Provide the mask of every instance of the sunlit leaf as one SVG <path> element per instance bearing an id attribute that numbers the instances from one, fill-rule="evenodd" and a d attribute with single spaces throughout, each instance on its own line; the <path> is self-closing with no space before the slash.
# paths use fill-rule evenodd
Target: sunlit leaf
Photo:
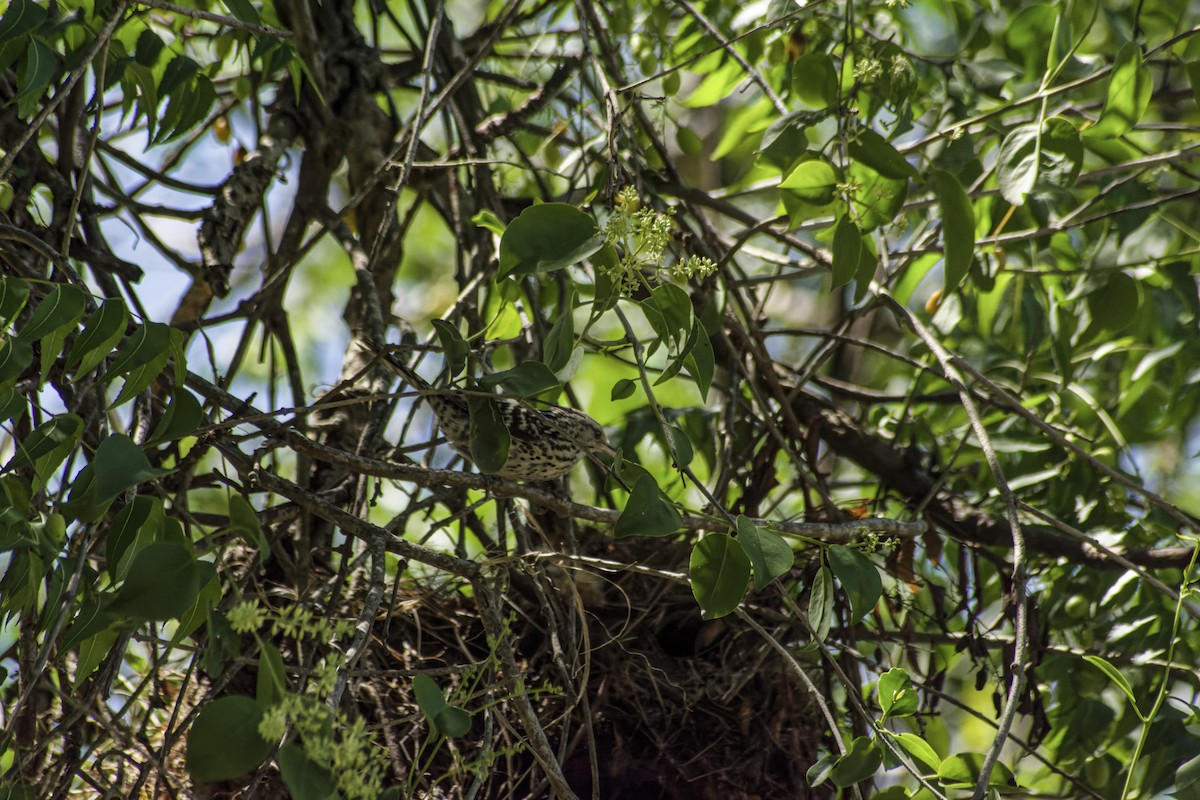
<path id="1" fill-rule="evenodd" d="M 1104 108 L 1096 124 L 1085 130 L 1086 135 L 1099 138 L 1116 138 L 1129 132 L 1142 118 L 1150 101 L 1153 90 L 1152 76 L 1149 69 L 1143 63 L 1141 45 L 1131 40 L 1123 45 L 1117 54 L 1109 81 Z"/>
<path id="2" fill-rule="evenodd" d="M 780 184 L 780 188 L 785 189 L 803 202 L 819 206 L 827 205 L 834 200 L 839 179 L 832 166 L 826 161 L 819 159 L 813 159 L 800 163 Z"/>
<path id="3" fill-rule="evenodd" d="M 975 216 L 971 201 L 961 185 L 953 175 L 940 170 L 933 170 L 933 176 L 942 214 L 942 235 L 944 252 L 945 292 L 953 290 L 966 276 L 974 256 L 975 236 Z"/>
<path id="4" fill-rule="evenodd" d="M 558 270 L 578 263 L 601 248 L 604 241 L 594 219 L 574 206 L 562 203 L 545 203 L 529 207 L 508 225 L 500 241 L 500 277 Z"/>

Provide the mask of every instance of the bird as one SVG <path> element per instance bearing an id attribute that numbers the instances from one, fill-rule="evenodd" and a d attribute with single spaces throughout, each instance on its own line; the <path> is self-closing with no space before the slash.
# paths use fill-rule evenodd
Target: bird
<path id="1" fill-rule="evenodd" d="M 509 398 L 496 398 L 500 418 L 510 434 L 510 445 L 505 463 L 492 475 L 522 481 L 550 481 L 565 475 L 583 458 L 599 451 L 615 457 L 615 450 L 609 445 L 604 429 L 592 417 L 576 409 L 554 406 L 538 409 Z M 471 460 L 470 414 L 467 396 L 460 390 L 435 388 L 411 368 L 393 356 L 386 348 L 365 339 L 363 345 L 429 402 L 441 430 L 452 448 L 466 459 Z"/>

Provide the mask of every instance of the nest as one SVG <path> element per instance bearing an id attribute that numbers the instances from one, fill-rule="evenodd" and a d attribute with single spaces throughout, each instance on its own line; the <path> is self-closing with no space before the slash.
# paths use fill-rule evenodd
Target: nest
<path id="1" fill-rule="evenodd" d="M 482 623 L 475 598 L 458 587 L 414 593 L 392 607 L 386 641 L 378 641 L 369 659 L 383 676 L 398 669 L 429 670 L 453 702 L 473 713 L 470 733 L 453 739 L 429 738 L 430 725 L 417 706 L 408 676 L 368 681 L 377 724 L 385 733 L 395 773 L 407 776 L 409 794 L 422 797 L 538 798 L 551 796 L 551 783 L 532 751 L 514 696 L 525 694 L 570 787 L 581 798 L 688 798 L 829 797 L 828 786 L 811 789 L 804 778 L 828 729 L 812 697 L 765 638 L 737 616 L 704 622 L 688 587 L 654 571 L 685 571 L 690 549 L 685 543 L 636 538 L 612 542 L 594 531 L 592 557 L 569 560 L 538 554 L 511 561 L 502 595 L 509 639 L 520 673 L 516 689 L 508 683 Z M 803 630 L 784 609 L 758 606 L 751 615 L 781 643 L 805 641 Z M 810 667 L 811 685 L 827 685 L 815 667 Z M 623 564 L 622 570 L 604 566 L 602 562 Z"/>

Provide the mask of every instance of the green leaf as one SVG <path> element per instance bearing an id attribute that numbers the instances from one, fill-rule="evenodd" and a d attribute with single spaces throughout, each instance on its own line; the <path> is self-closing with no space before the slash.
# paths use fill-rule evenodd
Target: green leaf
<path id="1" fill-rule="evenodd" d="M 472 223 L 479 227 L 486 229 L 499 236 L 503 234 L 506 226 L 492 211 L 485 209 L 476 213 L 471 219 Z"/>
<path id="2" fill-rule="evenodd" d="M 559 386 L 559 382 L 553 371 L 543 363 L 529 361 L 522 363 L 511 369 L 484 376 L 479 382 L 483 386 L 492 387 L 501 385 L 512 394 L 521 397 L 531 397 L 549 389 Z"/>
<path id="3" fill-rule="evenodd" d="M 660 336 L 671 342 L 683 342 L 688 339 L 694 325 L 694 311 L 690 297 L 684 290 L 674 284 L 664 283 L 651 290 L 651 297 L 642 303 L 643 309 L 650 307 L 657 312 L 658 318 L 648 314 L 647 318 Z"/>
<path id="4" fill-rule="evenodd" d="M 26 34 L 38 28 L 47 18 L 47 9 L 38 3 L 27 0 L 12 0 L 0 21 L 0 43 L 8 42 Z"/>
<path id="5" fill-rule="evenodd" d="M 805 776 L 809 786 L 815 787 L 819 786 L 828 780 L 836 759 L 832 754 L 826 753 L 819 758 L 806 772 Z"/>
<path id="6" fill-rule="evenodd" d="M 1148 107 L 1153 91 L 1153 83 L 1150 71 L 1144 64 L 1140 45 L 1133 40 L 1121 47 L 1115 60 L 1107 91 L 1105 106 L 1096 123 L 1085 131 L 1085 136 L 1108 139 L 1125 135 L 1139 122 Z"/>
<path id="7" fill-rule="evenodd" d="M 938 780 L 948 788 L 969 788 L 974 786 L 982 773 L 984 757 L 983 753 L 969 752 L 954 755 L 944 760 L 938 771 Z M 997 762 L 988 780 L 989 786 L 1017 786 L 1016 782 L 1011 772 L 1004 764 Z"/>
<path id="8" fill-rule="evenodd" d="M 30 285 L 21 279 L 10 277 L 0 278 L 0 330 L 15 322 L 17 316 L 25 305 L 30 294 L 31 289 Z"/>
<path id="9" fill-rule="evenodd" d="M 1104 332 L 1112 333 L 1121 331 L 1136 320 L 1142 304 L 1143 296 L 1141 282 L 1123 271 L 1117 270 L 1110 273 L 1107 283 L 1100 289 L 1087 295 L 1086 301 L 1092 321 L 1088 330 L 1088 335 Z"/>
<path id="10" fill-rule="evenodd" d="M 452 379 L 465 369 L 470 348 L 455 325 L 441 319 L 432 319 L 431 323 L 435 329 L 442 349 L 446 364 L 448 376 Z"/>
<path id="11" fill-rule="evenodd" d="M 162 96 L 167 96 L 172 94 L 180 87 L 185 85 L 200 72 L 201 68 L 196 61 L 185 55 L 178 55 L 167 64 L 163 72 L 161 80 L 158 84 L 158 90 Z"/>
<path id="12" fill-rule="evenodd" d="M 256 682 L 256 702 L 264 712 L 283 700 L 287 693 L 287 681 L 285 668 L 280 651 L 271 643 L 258 638 L 259 650 L 259 661 Z"/>
<path id="13" fill-rule="evenodd" d="M 427 718 L 441 734 L 451 738 L 465 735 L 470 729 L 470 715 L 462 709 L 449 705 L 441 689 L 433 679 L 424 673 L 419 673 L 413 678 L 414 697 Z"/>
<path id="14" fill-rule="evenodd" d="M 210 78 L 202 74 L 197 76 L 190 91 L 180 91 L 172 96 L 159 133 L 158 143 L 167 142 L 194 129 L 199 123 L 205 120 L 217 99 L 216 90 Z"/>
<path id="15" fill-rule="evenodd" d="M 464 736 L 470 732 L 471 722 L 471 715 L 464 710 L 454 706 L 447 705 L 435 715 L 433 722 L 436 728 L 446 737 L 453 738 Z"/>
<path id="16" fill-rule="evenodd" d="M 812 159 L 801 163 L 781 182 L 780 188 L 785 189 L 802 201 L 814 205 L 823 206 L 833 202 L 839 180 L 832 166 L 822 159 Z"/>
<path id="17" fill-rule="evenodd" d="M 1072 188 L 1078 176 L 1083 158 L 1083 147 L 1077 129 L 1068 121 L 1058 117 L 1047 120 L 1041 127 L 1035 124 L 1021 126 L 1010 132 L 1001 145 L 997 158 L 997 177 L 1001 194 L 1007 202 L 1017 206 L 1023 205 L 1029 195 Z"/>
<path id="18" fill-rule="evenodd" d="M 0 386 L 8 386 L 22 375 L 32 362 L 33 358 L 32 345 L 18 338 L 9 338 L 0 342 Z"/>
<path id="19" fill-rule="evenodd" d="M 153 71 L 139 64 L 130 62 L 126 66 L 126 72 L 131 76 L 130 87 L 125 89 L 125 103 L 131 103 L 136 96 L 137 102 L 137 109 L 134 116 L 134 122 L 144 116 L 146 120 L 147 134 L 151 142 L 155 141 L 159 121 L 158 108 L 159 103 L 158 90 Z"/>
<path id="20" fill-rule="evenodd" d="M 818 642 L 824 641 L 828 634 L 832 624 L 833 614 L 833 578 L 828 568 L 823 565 L 816 575 L 811 588 L 808 609 L 809 623 Z"/>
<path id="21" fill-rule="evenodd" d="M 865 736 L 859 736 L 852 741 L 846 753 L 837 760 L 830 773 L 830 780 L 841 789 L 872 777 L 882 764 L 882 753 L 876 742 Z"/>
<path id="22" fill-rule="evenodd" d="M 19 420 L 23 416 L 27 406 L 27 399 L 25 395 L 19 394 L 13 389 L 0 391 L 0 422 Z"/>
<path id="23" fill-rule="evenodd" d="M 174 389 L 179 390 L 185 385 L 188 374 L 186 348 L 187 341 L 182 331 L 170 326 L 168 331 L 169 343 L 169 353 L 173 362 Z"/>
<path id="24" fill-rule="evenodd" d="M 106 375 L 110 379 L 126 374 L 140 367 L 153 362 L 167 353 L 170 345 L 169 326 L 161 323 L 148 322 L 136 327 L 115 354 Z"/>
<path id="25" fill-rule="evenodd" d="M 499 472 L 507 461 L 511 439 L 510 434 L 503 421 L 497 401 L 490 397 L 468 396 L 470 449 L 472 460 L 483 474 L 493 474 Z"/>
<path id="26" fill-rule="evenodd" d="M 854 187 L 851 204 L 853 211 L 852 218 L 864 234 L 879 228 L 892 225 L 903 213 L 902 209 L 907 198 L 909 181 L 902 179 L 892 179 L 884 176 L 860 162 L 852 162 L 848 168 L 846 182 Z"/>
<path id="27" fill-rule="evenodd" d="M 843 215 L 836 224 L 833 241 L 832 276 L 831 290 L 851 282 L 858 273 L 860 263 L 864 256 L 864 248 L 861 231 L 848 216 Z"/>
<path id="28" fill-rule="evenodd" d="M 156 64 L 161 53 L 165 47 L 163 40 L 152 30 L 145 28 L 138 37 L 135 48 L 134 58 L 137 63 L 152 69 Z"/>
<path id="29" fill-rule="evenodd" d="M 175 441 L 194 432 L 203 420 L 203 412 L 199 401 L 187 389 L 177 388 L 162 418 L 148 440 L 148 444 L 152 445 L 167 441 Z"/>
<path id="30" fill-rule="evenodd" d="M 59 284 L 38 305 L 29 321 L 22 329 L 19 335 L 20 339 L 31 344 L 63 329 L 73 327 L 82 317 L 85 308 L 86 296 L 83 290 L 72 284 Z"/>
<path id="31" fill-rule="evenodd" d="M 941 208 L 945 279 L 944 290 L 947 294 L 957 286 L 967 274 L 974 255 L 975 237 L 975 217 L 971 201 L 962 186 L 954 176 L 941 170 L 933 170 L 933 177 Z"/>
<path id="32" fill-rule="evenodd" d="M 245 541 L 251 546 L 257 548 L 260 560 L 265 560 L 270 553 L 269 545 L 263 532 L 256 512 L 248 500 L 240 494 L 232 494 L 229 499 L 228 511 L 231 530 L 235 531 Z"/>
<path id="33" fill-rule="evenodd" d="M 214 568 L 211 580 L 202 587 L 194 602 L 184 613 L 179 616 L 175 631 L 171 640 L 171 645 L 176 646 L 210 620 L 210 615 L 222 598 L 222 591 L 220 582 Z"/>
<path id="34" fill-rule="evenodd" d="M 1103 657 L 1094 655 L 1084 655 L 1083 660 L 1091 664 L 1104 673 L 1113 683 L 1119 689 L 1126 695 L 1138 716 L 1143 719 L 1132 685 L 1118 669 Z"/>
<path id="35" fill-rule="evenodd" d="M 880 706 L 884 713 L 884 720 L 891 718 L 911 716 L 916 713 L 918 706 L 918 698 L 910 677 L 905 670 L 898 668 L 891 668 L 880 677 L 877 688 L 879 697 Z"/>
<path id="36" fill-rule="evenodd" d="M 544 363 L 552 373 L 557 373 L 567 365 L 571 358 L 575 345 L 574 321 L 572 312 L 574 296 L 573 290 L 569 295 L 568 300 L 564 306 L 546 338 L 544 345 Z"/>
<path id="37" fill-rule="evenodd" d="M 1200 107 L 1200 59 L 1185 62 L 1186 71 L 1192 90 L 1194 102 Z"/>
<path id="38" fill-rule="evenodd" d="M 81 438 L 83 427 L 83 419 L 73 414 L 62 414 L 40 425 L 18 444 L 16 452 L 4 467 L 3 472 L 34 466 L 35 477 L 34 490 L 39 491 L 49 480 L 53 472 L 71 452 Z"/>
<path id="39" fill-rule="evenodd" d="M 116 615 L 141 621 L 162 621 L 178 618 L 193 605 L 201 589 L 215 576 L 215 569 L 211 563 L 197 561 L 189 551 L 175 542 L 157 542 L 149 545 L 135 555 L 125 579 L 107 610 Z"/>
<path id="40" fill-rule="evenodd" d="M 670 438 L 674 451 L 675 467 L 681 470 L 689 466 L 694 456 L 694 449 L 688 436 L 684 430 L 676 425 L 668 425 L 666 431 Z"/>
<path id="41" fill-rule="evenodd" d="M 838 74 L 832 58 L 825 52 L 808 52 L 796 59 L 792 67 L 791 89 L 804 104 L 814 109 L 822 109 L 834 106 L 838 98 Z"/>
<path id="42" fill-rule="evenodd" d="M 330 770 L 309 758 L 305 751 L 295 745 L 289 744 L 281 748 L 278 755 L 281 776 L 292 800 L 333 800 L 339 796 L 336 781 Z"/>
<path id="43" fill-rule="evenodd" d="M 111 407 L 115 408 L 131 399 L 151 384 L 163 371 L 170 355 L 171 341 L 168 326 L 160 323 L 149 322 L 140 327 L 125 343 L 118 352 L 105 377 L 109 379 L 123 374 L 127 377 Z"/>
<path id="44" fill-rule="evenodd" d="M 850 600 L 855 622 L 872 610 L 882 594 L 882 583 L 878 570 L 872 562 L 858 551 L 841 545 L 833 545 L 828 548 L 827 555 L 830 567 L 841 583 Z"/>
<path id="45" fill-rule="evenodd" d="M 143 450 L 124 434 L 111 434 L 98 447 L 92 464 L 97 474 L 96 482 L 97 502 L 104 503 L 110 501 L 122 492 L 142 483 L 167 474 L 170 470 L 152 467 Z"/>
<path id="46" fill-rule="evenodd" d="M 87 638 L 79 644 L 73 686 L 78 689 L 87 678 L 91 676 L 99 665 L 111 651 L 117 639 L 119 633 L 116 629 L 108 628 Z"/>
<path id="47" fill-rule="evenodd" d="M 696 385 L 700 393 L 702 402 L 706 401 L 713 378 L 715 369 L 715 360 L 714 351 L 709 336 L 700 320 L 696 319 L 694 323 L 693 335 L 694 343 L 688 351 L 685 360 L 686 369 Z"/>
<path id="48" fill-rule="evenodd" d="M 932 746 L 917 734 L 911 733 L 892 734 L 888 732 L 901 748 L 921 767 L 927 772 L 936 774 L 941 766 L 941 760 Z"/>
<path id="49" fill-rule="evenodd" d="M 633 395 L 636 389 L 636 382 L 630 379 L 620 379 L 612 386 L 610 397 L 611 401 L 616 401 L 629 398 Z"/>
<path id="50" fill-rule="evenodd" d="M 424 673 L 417 673 L 413 679 L 413 685 L 414 697 L 418 705 L 429 720 L 432 721 L 434 716 L 448 705 L 443 692 L 436 682 L 428 675 Z"/>
<path id="51" fill-rule="evenodd" d="M 546 203 L 529 207 L 510 223 L 500 240 L 499 276 L 520 275 L 557 270 L 576 264 L 599 250 L 604 243 L 604 238 L 592 217 L 572 205 L 561 203 Z"/>
<path id="52" fill-rule="evenodd" d="M 745 515 L 738 515 L 736 522 L 738 539 L 753 568 L 755 588 L 761 590 L 776 578 L 789 572 L 796 561 L 794 552 L 783 537 L 770 531 L 756 526 Z"/>
<path id="53" fill-rule="evenodd" d="M 852 158 L 861 162 L 883 176 L 895 180 L 906 180 L 917 176 L 916 169 L 886 140 L 880 134 L 869 128 L 863 127 L 858 130 L 856 138 L 849 143 L 848 151 Z"/>
<path id="54" fill-rule="evenodd" d="M 745 594 L 751 571 L 751 562 L 741 544 L 727 534 L 715 533 L 707 535 L 695 545 L 690 556 L 689 574 L 693 594 L 699 604 L 703 619 L 709 620 L 725 616 L 734 611 Z"/>
<path id="55" fill-rule="evenodd" d="M 707 71 L 704 78 L 682 103 L 689 108 L 703 108 L 715 105 L 732 93 L 745 78 L 743 67 L 733 59 L 729 59 L 720 68 Z"/>
<path id="56" fill-rule="evenodd" d="M 66 370 L 73 370 L 78 364 L 77 375 L 86 374 L 100 364 L 110 353 L 124 334 L 130 316 L 124 302 L 119 298 L 113 298 L 104 301 L 102 305 L 88 317 L 82 332 L 74 343 L 66 363 Z"/>
<path id="57" fill-rule="evenodd" d="M 624 508 L 614 527 L 614 537 L 619 538 L 632 535 L 653 536 L 665 536 L 677 531 L 682 523 L 682 518 L 679 512 L 669 500 L 664 497 L 655 480 L 651 475 L 643 474 L 635 483 Z"/>
<path id="58" fill-rule="evenodd" d="M 96 489 L 97 483 L 96 471 L 93 464 L 88 464 L 81 470 L 71 485 L 67 502 L 60 508 L 64 514 L 83 522 L 92 522 L 98 520 L 107 509 L 111 502 L 111 498 L 104 502 L 98 502 Z"/>
<path id="59" fill-rule="evenodd" d="M 258 12 L 248 0 L 222 0 L 226 6 L 238 20 L 257 25 L 261 22 Z"/>
<path id="60" fill-rule="evenodd" d="M 34 38 L 30 40 L 26 53 L 26 57 L 18 79 L 19 90 L 14 98 L 18 105 L 18 116 L 22 118 L 32 117 L 40 102 L 56 71 L 57 63 L 53 51 L 39 39 Z"/>
<path id="61" fill-rule="evenodd" d="M 125 579 L 134 555 L 146 546 L 158 539 L 164 525 L 163 500 L 147 495 L 138 495 L 118 512 L 109 531 L 106 543 L 106 565 L 113 582 Z"/>
<path id="62" fill-rule="evenodd" d="M 1197 756 L 1182 764 L 1175 772 L 1175 789 L 1174 794 L 1176 798 L 1196 797 L 1200 796 L 1200 756 Z"/>
<path id="63" fill-rule="evenodd" d="M 187 768 L 193 779 L 199 781 L 223 781 L 233 779 L 258 767 L 269 754 L 272 744 L 263 739 L 257 730 L 263 716 L 260 708 L 252 698 L 241 694 L 217 699 L 202 709 L 188 734 L 186 761 Z"/>

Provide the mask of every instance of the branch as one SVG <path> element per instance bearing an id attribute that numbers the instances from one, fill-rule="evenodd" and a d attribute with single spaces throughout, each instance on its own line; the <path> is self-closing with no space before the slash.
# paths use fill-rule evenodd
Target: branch
<path id="1" fill-rule="evenodd" d="M 258 34 L 266 35 L 282 39 L 288 39 L 293 38 L 293 33 L 287 30 L 249 22 L 203 10 L 178 5 L 167 0 L 133 0 L 136 4 L 167 11 L 189 17 L 216 23 L 227 27 L 245 30 Z"/>
<path id="2" fill-rule="evenodd" d="M 555 493 L 535 486 L 491 476 L 450 470 L 432 469 L 413 464 L 398 463 L 360 456 L 315 442 L 288 426 L 275 420 L 273 415 L 258 411 L 242 400 L 196 375 L 189 373 L 188 386 L 237 416 L 221 423 L 217 428 L 225 428 L 240 424 L 252 424 L 290 448 L 318 460 L 360 475 L 405 481 L 421 486 L 445 486 L 486 491 L 499 498 L 522 498 L 560 515 L 613 526 L 622 513 L 617 510 L 590 506 L 574 502 Z M 846 543 L 858 539 L 867 531 L 907 538 L 915 537 L 929 530 L 927 523 L 883 518 L 869 518 L 842 523 L 820 522 L 792 522 L 754 518 L 754 524 L 785 534 L 816 539 L 830 543 Z M 691 531 L 728 531 L 729 524 L 727 520 L 686 514 L 682 519 L 682 528 Z M 319 405 L 303 410 L 310 413 L 324 407 Z"/>

